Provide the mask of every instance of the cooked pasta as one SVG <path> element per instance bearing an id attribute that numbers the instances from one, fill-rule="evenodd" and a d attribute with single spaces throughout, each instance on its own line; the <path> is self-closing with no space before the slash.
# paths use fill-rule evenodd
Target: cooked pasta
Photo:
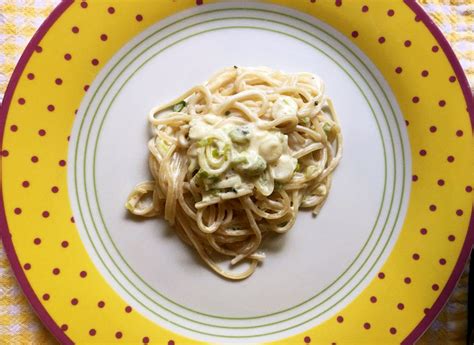
<path id="1" fill-rule="evenodd" d="M 299 208 L 311 209 L 317 215 L 326 200 L 331 186 L 332 174 L 341 159 L 342 139 L 339 123 L 331 101 L 326 95 L 323 80 L 310 73 L 297 73 L 289 74 L 263 67 L 255 68 L 243 68 L 234 66 L 222 70 L 202 85 L 193 87 L 176 99 L 152 109 L 148 118 L 153 135 L 148 144 L 150 170 L 154 180 L 138 184 L 129 196 L 125 207 L 134 214 L 146 217 L 161 216 L 172 225 L 181 239 L 196 250 L 205 263 L 221 276 L 234 280 L 243 279 L 251 275 L 265 256 L 260 249 L 264 238 L 271 233 L 285 233 L 293 227 Z M 231 266 L 245 260 L 250 264 L 244 272 L 238 272 L 231 268 L 223 268 L 216 258 L 228 257 Z"/>

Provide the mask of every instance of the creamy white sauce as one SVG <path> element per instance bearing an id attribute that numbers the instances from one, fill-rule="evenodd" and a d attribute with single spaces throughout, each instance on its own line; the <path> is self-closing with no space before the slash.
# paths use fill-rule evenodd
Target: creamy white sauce
<path id="1" fill-rule="evenodd" d="M 262 141 L 259 147 L 259 153 L 267 162 L 272 163 L 276 161 L 281 157 L 283 150 L 282 144 L 280 140 L 274 135 L 267 135 L 266 140 Z"/>
<path id="2" fill-rule="evenodd" d="M 275 102 L 273 106 L 272 111 L 273 116 L 275 119 L 284 116 L 297 116 L 298 106 L 294 99 L 288 96 L 280 96 Z"/>
<path id="3" fill-rule="evenodd" d="M 193 119 L 190 123 L 189 138 L 198 143 L 200 147 L 207 145 L 214 145 L 213 153 L 217 157 L 224 157 L 227 167 L 224 173 L 219 176 L 213 176 L 212 189 L 237 189 L 246 184 L 256 185 L 265 195 L 269 195 L 273 191 L 274 181 L 281 182 L 288 182 L 294 174 L 298 161 L 292 157 L 288 144 L 288 136 L 278 131 L 262 130 L 252 123 L 241 126 L 234 124 L 227 124 L 223 126 L 215 126 L 225 117 L 208 114 Z M 275 102 L 272 109 L 274 118 L 291 115 L 296 116 L 298 107 L 296 103 L 291 97 L 281 96 Z M 208 161 L 214 159 L 207 157 Z M 202 163 L 199 168 L 203 168 Z M 199 160 L 203 159 L 202 155 Z"/>
<path id="4" fill-rule="evenodd" d="M 212 135 L 216 136 L 216 133 L 219 137 L 225 135 L 227 134 L 221 130 L 213 126 L 222 119 L 218 116 L 209 114 L 198 117 L 194 118 L 190 121 L 189 137 L 190 139 L 199 140 Z"/>
<path id="5" fill-rule="evenodd" d="M 294 158 L 289 155 L 282 155 L 275 165 L 271 166 L 272 177 L 276 180 L 280 182 L 287 182 L 293 175 L 296 168 L 297 163 L 297 159 Z"/>

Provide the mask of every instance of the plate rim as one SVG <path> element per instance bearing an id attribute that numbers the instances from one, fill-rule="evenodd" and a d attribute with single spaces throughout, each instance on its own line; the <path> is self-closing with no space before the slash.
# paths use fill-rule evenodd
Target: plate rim
<path id="1" fill-rule="evenodd" d="M 21 266 L 13 244 L 7 222 L 3 197 L 3 184 L 0 180 L 0 236 L 14 275 L 29 303 L 41 321 L 58 341 L 62 344 L 75 344 L 49 314 L 32 288 Z M 66 10 L 73 4 L 76 0 L 62 0 L 53 10 L 39 27 L 27 45 L 20 57 L 9 80 L 0 109 L 0 147 L 3 147 L 3 140 L 6 121 L 13 95 L 21 75 L 40 41 Z M 460 278 L 474 243 L 474 212 L 471 212 L 468 228 L 464 242 L 455 265 L 444 287 L 428 312 L 402 342 L 402 344 L 412 344 L 423 335 L 447 302 L 455 286 Z M 460 85 L 466 104 L 472 130 L 474 122 L 474 99 L 465 73 L 451 46 L 439 28 L 432 20 L 422 6 L 414 0 L 403 0 L 404 3 L 426 27 L 437 42 L 451 65 Z"/>
<path id="2" fill-rule="evenodd" d="M 47 311 L 31 286 L 21 266 L 12 241 L 11 236 L 6 217 L 5 206 L 3 198 L 3 184 L 0 180 L 0 235 L 4 248 L 6 254 L 15 277 L 29 303 L 42 323 L 61 344 L 75 344 L 60 327 Z M 69 7 L 73 4 L 75 0 L 62 0 L 46 18 L 35 33 L 22 53 L 16 65 L 8 83 L 0 109 L 0 146 L 3 147 L 4 134 L 6 121 L 13 95 L 19 80 L 28 62 L 35 51 L 36 47 L 49 30 Z"/>
<path id="3" fill-rule="evenodd" d="M 465 240 L 457 261 L 450 275 L 446 284 L 428 312 L 417 325 L 400 344 L 413 344 L 424 334 L 446 304 L 449 298 L 461 276 L 474 244 L 474 212 L 472 211 Z M 471 134 L 474 123 L 474 99 L 465 73 L 450 44 L 439 28 L 428 15 L 421 5 L 414 0 L 404 0 L 405 5 L 407 5 L 423 23 L 427 28 L 435 39 L 446 56 L 460 84 L 466 103 L 471 125 Z M 474 206 L 470 207 L 474 211 Z"/>

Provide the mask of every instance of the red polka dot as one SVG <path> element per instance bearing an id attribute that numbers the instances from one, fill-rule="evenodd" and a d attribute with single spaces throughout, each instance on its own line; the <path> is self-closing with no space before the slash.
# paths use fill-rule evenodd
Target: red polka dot
<path id="1" fill-rule="evenodd" d="M 412 102 L 415 103 L 419 103 L 420 99 L 418 96 L 414 96 L 412 99 Z"/>
<path id="2" fill-rule="evenodd" d="M 22 182 L 22 186 L 25 188 L 28 188 L 30 185 L 29 181 L 26 180 Z"/>
<path id="3" fill-rule="evenodd" d="M 382 44 L 386 41 L 385 37 L 381 36 L 383 37 L 379 37 L 378 40 L 379 43 Z"/>
<path id="4" fill-rule="evenodd" d="M 410 284 L 411 282 L 411 278 L 409 277 L 405 277 L 404 280 L 405 284 Z"/>
<path id="5" fill-rule="evenodd" d="M 456 77 L 454 76 L 450 76 L 449 79 L 450 82 L 453 83 L 456 81 Z"/>
<path id="6" fill-rule="evenodd" d="M 412 181 L 414 182 L 418 181 L 418 176 L 417 175 L 413 175 L 412 177 Z"/>
<path id="7" fill-rule="evenodd" d="M 455 159 L 453 155 L 452 157 L 451 155 L 447 157 L 447 161 L 451 163 L 454 162 Z"/>
<path id="8" fill-rule="evenodd" d="M 168 345 L 175 345 L 175 344 L 174 340 L 169 340 L 168 343 Z"/>
<path id="9" fill-rule="evenodd" d="M 384 279 L 385 278 L 385 274 L 383 272 L 379 272 L 378 274 L 378 278 L 380 279 Z"/>
<path id="10" fill-rule="evenodd" d="M 446 105 L 446 101 L 444 100 L 440 100 L 438 103 L 438 104 L 440 107 L 444 107 Z"/>
<path id="11" fill-rule="evenodd" d="M 39 238 L 35 238 L 34 241 L 33 241 L 35 245 L 40 245 L 41 243 L 41 239 Z"/>
<path id="12" fill-rule="evenodd" d="M 455 241 L 455 236 L 453 235 L 449 235 L 448 238 L 449 241 L 451 242 Z"/>
<path id="13" fill-rule="evenodd" d="M 28 73 L 27 76 L 28 79 L 31 80 L 35 79 L 35 75 L 32 73 Z"/>
<path id="14" fill-rule="evenodd" d="M 461 137 L 463 136 L 463 131 L 461 130 L 457 130 L 456 132 L 456 136 Z"/>
<path id="15" fill-rule="evenodd" d="M 398 302 L 397 307 L 399 310 L 403 310 L 404 308 L 404 304 L 403 303 L 399 303 Z"/>
<path id="16" fill-rule="evenodd" d="M 115 8 L 113 7 L 109 7 L 108 10 L 107 10 L 109 14 L 114 14 L 115 12 Z"/>
<path id="17" fill-rule="evenodd" d="M 131 313 L 132 309 L 132 307 L 128 306 L 125 307 L 125 312 L 127 313 Z"/>
<path id="18" fill-rule="evenodd" d="M 61 160 L 58 162 L 59 166 L 64 167 L 66 165 L 66 161 L 65 160 Z"/>
<path id="19" fill-rule="evenodd" d="M 16 125 L 12 125 L 11 124 L 10 129 L 12 132 L 16 132 L 18 129 L 18 127 Z"/>
<path id="20" fill-rule="evenodd" d="M 79 32 L 79 28 L 77 26 L 73 26 L 71 30 L 73 33 L 78 33 Z"/>
<path id="21" fill-rule="evenodd" d="M 62 85 L 63 82 L 61 78 L 57 78 L 56 77 L 55 82 L 57 85 Z"/>
<path id="22" fill-rule="evenodd" d="M 103 41 L 107 41 L 108 37 L 106 34 L 102 34 L 100 37 L 101 40 Z"/>
<path id="23" fill-rule="evenodd" d="M 46 131 L 44 129 L 40 129 L 38 132 L 39 135 L 42 136 L 46 135 Z"/>
<path id="24" fill-rule="evenodd" d="M 122 332 L 119 331 L 115 333 L 115 337 L 118 339 L 121 339 L 123 335 Z"/>
<path id="25" fill-rule="evenodd" d="M 444 186 L 445 182 L 443 179 L 439 179 L 437 182 L 438 185 L 440 186 Z"/>
<path id="26" fill-rule="evenodd" d="M 90 86 L 88 85 L 84 85 L 83 89 L 85 89 L 83 90 L 87 92 Z"/>
<path id="27" fill-rule="evenodd" d="M 55 106 L 50 104 L 50 105 L 47 106 L 47 110 L 51 112 L 53 112 L 55 110 Z"/>
<path id="28" fill-rule="evenodd" d="M 437 206 L 433 204 L 429 206 L 429 210 L 433 212 L 437 210 Z"/>
<path id="29" fill-rule="evenodd" d="M 423 70 L 421 73 L 421 74 L 423 77 L 427 77 L 429 74 L 429 73 L 427 70 Z"/>
<path id="30" fill-rule="evenodd" d="M 363 11 L 361 12 L 365 12 L 363 13 L 368 12 L 369 8 L 367 5 L 364 5 L 361 10 Z"/>
<path id="31" fill-rule="evenodd" d="M 42 299 L 46 301 L 48 301 L 50 299 L 50 295 L 46 293 L 44 295 L 43 293 Z"/>
<path id="32" fill-rule="evenodd" d="M 434 284 L 433 283 L 432 288 L 434 291 L 438 291 L 439 289 L 439 288 L 438 284 Z"/>
<path id="33" fill-rule="evenodd" d="M 337 320 L 338 323 L 342 323 L 344 320 L 345 319 L 341 316 L 337 316 L 336 320 Z"/>
<path id="34" fill-rule="evenodd" d="M 410 47 L 411 45 L 411 41 L 410 40 L 406 40 L 404 43 L 405 47 Z"/>
<path id="35" fill-rule="evenodd" d="M 436 53 L 437 52 L 439 51 L 439 47 L 436 45 L 435 44 L 432 48 L 432 52 Z"/>
<path id="36" fill-rule="evenodd" d="M 22 213 L 22 209 L 17 207 L 17 208 L 14 209 L 14 213 L 17 215 L 20 215 Z"/>
<path id="37" fill-rule="evenodd" d="M 96 330 L 94 329 L 90 329 L 89 332 L 90 337 L 91 336 L 95 336 L 96 334 Z"/>
<path id="38" fill-rule="evenodd" d="M 389 331 L 390 331 L 391 334 L 395 335 L 397 332 L 396 328 L 392 327 L 391 327 Z"/>
<path id="39" fill-rule="evenodd" d="M 457 210 L 456 211 L 456 215 L 458 216 L 462 216 L 463 214 L 463 210 L 459 209 Z"/>
<path id="40" fill-rule="evenodd" d="M 36 45 L 35 50 L 37 53 L 41 53 L 43 49 L 42 48 L 41 46 L 37 46 Z"/>
<path id="41" fill-rule="evenodd" d="M 67 248 L 69 245 L 68 241 L 62 241 L 61 245 L 63 248 Z"/>
<path id="42" fill-rule="evenodd" d="M 419 154 L 422 156 L 426 156 L 427 153 L 426 150 L 423 149 L 419 151 Z"/>
<path id="43" fill-rule="evenodd" d="M 84 1 L 82 2 L 81 3 L 81 7 L 85 9 L 86 8 L 88 7 L 88 3 Z"/>
<path id="44" fill-rule="evenodd" d="M 198 6 L 203 4 L 203 0 L 196 0 L 196 5 L 198 5 Z"/>
<path id="45" fill-rule="evenodd" d="M 68 330 L 68 325 L 67 324 L 63 324 L 62 326 L 61 324 L 61 330 L 66 331 Z"/>
<path id="46" fill-rule="evenodd" d="M 472 186 L 467 186 L 466 185 L 465 190 L 467 193 L 471 193 L 472 191 Z"/>
<path id="47" fill-rule="evenodd" d="M 1 151 L 1 156 L 6 157 L 10 156 L 9 155 L 9 151 L 5 149 Z"/>
<path id="48" fill-rule="evenodd" d="M 366 322 L 366 324 L 365 322 L 363 326 L 365 330 L 366 328 L 367 330 L 371 328 L 371 327 L 370 323 Z"/>
<path id="49" fill-rule="evenodd" d="M 396 73 L 398 74 L 402 73 L 403 69 L 401 67 L 397 67 L 395 70 Z"/>
<path id="50" fill-rule="evenodd" d="M 143 20 L 143 16 L 139 14 L 137 15 L 136 15 L 135 19 L 137 20 L 135 21 L 141 22 Z"/>
<path id="51" fill-rule="evenodd" d="M 311 338 L 309 336 L 305 336 L 304 338 L 304 342 L 307 344 L 311 342 Z"/>
<path id="52" fill-rule="evenodd" d="M 101 308 L 103 308 L 105 306 L 105 302 L 103 301 L 99 301 L 98 303 L 98 307 Z"/>
<path id="53" fill-rule="evenodd" d="M 338 7 L 342 6 L 342 0 L 336 0 L 335 3 L 336 6 Z"/>
<path id="54" fill-rule="evenodd" d="M 406 120 L 405 121 L 406 126 L 409 126 L 409 122 L 410 121 Z"/>
<path id="55" fill-rule="evenodd" d="M 429 130 L 430 130 L 431 133 L 435 133 L 437 131 L 437 127 L 435 126 L 431 126 Z"/>
<path id="56" fill-rule="evenodd" d="M 377 302 L 377 298 L 375 296 L 371 296 L 370 298 L 370 302 L 372 303 L 376 303 Z"/>
<path id="57" fill-rule="evenodd" d="M 24 105 L 26 102 L 24 98 L 20 98 L 19 97 L 18 102 L 20 105 Z"/>
<path id="58" fill-rule="evenodd" d="M 60 274 L 60 269 L 58 268 L 54 268 L 52 271 L 53 274 L 56 275 Z"/>
<path id="59" fill-rule="evenodd" d="M 353 31 L 351 34 L 353 38 L 357 38 L 359 35 L 360 34 L 356 31 Z"/>
<path id="60" fill-rule="evenodd" d="M 143 337 L 142 341 L 144 344 L 148 344 L 150 340 L 149 337 Z"/>
<path id="61" fill-rule="evenodd" d="M 85 271 L 81 271 L 80 273 L 80 277 L 83 278 L 87 277 L 87 272 Z"/>
<path id="62" fill-rule="evenodd" d="M 71 299 L 70 303 L 73 305 L 77 305 L 79 302 L 77 298 L 72 298 L 74 299 Z"/>
<path id="63" fill-rule="evenodd" d="M 396 12 L 392 9 L 391 9 L 387 11 L 387 15 L 389 16 L 393 16 L 395 13 Z"/>
<path id="64" fill-rule="evenodd" d="M 416 261 L 420 259 L 420 255 L 418 253 L 414 253 L 412 256 L 413 260 L 417 260 Z"/>
<path id="65" fill-rule="evenodd" d="M 71 223 L 75 223 L 75 221 L 74 217 L 71 217 L 70 219 Z"/>
<path id="66" fill-rule="evenodd" d="M 440 259 L 439 260 L 439 264 L 441 265 L 445 265 L 447 261 L 445 260 L 447 259 L 442 258 Z"/>
<path id="67" fill-rule="evenodd" d="M 32 155 L 31 160 L 33 163 L 37 163 L 39 160 L 39 158 L 37 156 L 33 156 Z"/>
<path id="68" fill-rule="evenodd" d="M 422 235 L 426 235 L 428 231 L 426 228 L 422 228 L 421 227 L 420 232 Z"/>
<path id="69" fill-rule="evenodd" d="M 99 60 L 95 58 L 91 60 L 92 65 L 97 66 L 99 64 Z"/>
<path id="70" fill-rule="evenodd" d="M 26 270 L 30 270 L 31 268 L 31 264 L 27 263 L 26 262 L 23 266 L 24 269 Z"/>
<path id="71" fill-rule="evenodd" d="M 48 211 L 44 211 L 43 210 L 42 215 L 44 218 L 48 218 L 50 215 Z"/>
<path id="72" fill-rule="evenodd" d="M 68 61 L 72 59 L 72 58 L 71 54 L 67 53 L 64 55 L 64 59 Z"/>

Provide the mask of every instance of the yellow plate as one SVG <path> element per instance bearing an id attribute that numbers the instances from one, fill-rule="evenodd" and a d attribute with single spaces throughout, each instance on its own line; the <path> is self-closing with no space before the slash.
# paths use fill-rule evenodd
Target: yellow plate
<path id="1" fill-rule="evenodd" d="M 61 3 L 36 33 L 20 60 L 7 89 L 1 111 L 2 135 L 2 238 L 15 274 L 32 306 L 61 343 L 189 344 L 198 342 L 368 344 L 414 343 L 442 308 L 461 273 L 473 243 L 472 196 L 472 133 L 473 105 L 467 81 L 446 39 L 414 1 L 266 1 L 262 3 L 181 1 L 66 1 Z M 251 65 L 267 64 L 285 69 L 315 71 L 322 76 L 340 114 L 345 138 L 345 155 L 335 177 L 333 194 L 317 221 L 300 215 L 301 221 L 257 273 L 243 283 L 221 282 L 193 258 L 176 238 L 154 237 L 152 232 L 113 210 L 123 206 L 122 194 L 137 182 L 133 171 L 144 170 L 146 109 L 207 77 L 211 70 L 236 63 Z"/>

